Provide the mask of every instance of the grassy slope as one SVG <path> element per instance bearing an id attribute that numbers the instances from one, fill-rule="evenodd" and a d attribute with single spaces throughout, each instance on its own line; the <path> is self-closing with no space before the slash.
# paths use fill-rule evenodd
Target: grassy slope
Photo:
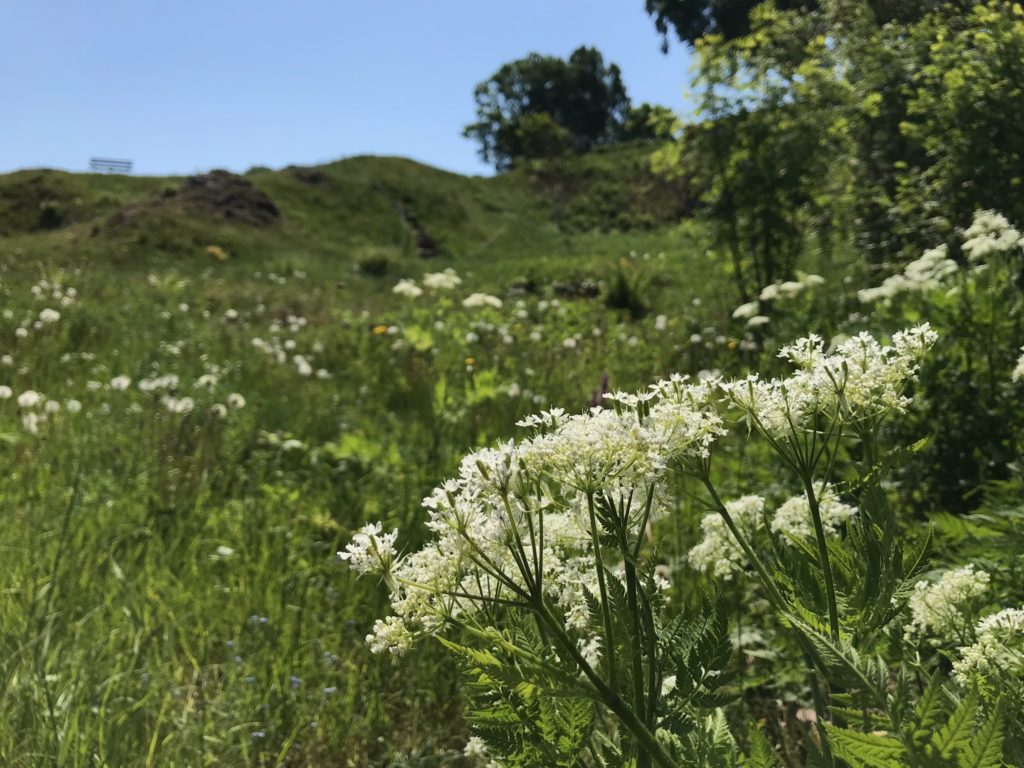
<path id="1" fill-rule="evenodd" d="M 0 507 L 7 511 L 0 546 L 8 555 L 0 590 L 24 597 L 0 603 L 0 764 L 143 765 L 147 754 L 159 765 L 384 765 L 455 766 L 464 738 L 454 669 L 428 644 L 400 664 L 368 654 L 363 637 L 383 609 L 379 584 L 354 578 L 331 557 L 361 523 L 381 517 L 402 528 L 411 546 L 422 533 L 419 500 L 456 467 L 467 447 L 511 434 L 516 418 L 552 403 L 582 408 L 607 372 L 616 386 L 639 385 L 661 371 L 694 365 L 713 367 L 716 354 L 737 354 L 721 344 L 706 353 L 684 340 L 718 319 L 690 306 L 689 297 L 720 292 L 721 281 L 689 280 L 693 269 L 712 271 L 690 228 L 648 218 L 658 186 L 642 169 L 646 147 L 526 168 L 498 178 L 464 178 L 400 159 L 360 157 L 311 169 L 251 172 L 245 177 L 275 202 L 282 218 L 270 226 L 241 226 L 185 211 L 180 204 L 182 180 L 27 171 L 0 177 L 0 298 L 0 351 L 11 356 L 0 383 L 84 406 L 75 418 L 65 409 L 34 435 L 25 432 L 16 400 L 0 401 Z M 654 315 L 635 322 L 592 299 L 549 304 L 552 281 L 581 276 L 609 279 L 631 251 L 668 252 L 666 259 L 628 260 L 653 310 L 673 312 L 669 333 L 654 331 Z M 397 279 L 451 266 L 466 279 L 459 291 L 411 302 L 390 293 Z M 466 310 L 457 299 L 486 289 L 509 298 L 509 284 L 526 275 L 542 284 L 525 309 Z M 195 412 L 175 415 L 136 385 L 155 373 L 181 376 L 180 393 L 196 397 Z M 301 377 L 289 355 L 279 364 L 250 343 L 254 337 L 292 341 L 331 378 Z M 439 247 L 438 257 L 423 261 L 394 201 L 414 214 Z M 245 395 L 247 407 L 219 421 L 210 408 L 233 390 Z M 47 290 L 31 292 L 41 279 L 77 289 L 78 299 L 65 307 Z M 356 270 L 362 260 L 382 257 L 390 263 L 389 273 L 373 278 Z M 47 306 L 61 306 L 57 325 L 35 328 L 35 320 Z M 207 369 L 219 371 L 216 393 L 195 386 Z M 133 378 L 129 390 L 117 391 L 108 383 L 121 374 Z M 212 244 L 232 254 L 222 263 L 206 254 Z M 291 313 L 309 319 L 308 328 L 287 328 Z M 289 436 L 305 445 L 298 453 L 278 447 Z M 580 343 L 570 354 L 561 341 L 572 334 Z M 370 330 L 386 326 L 402 329 L 398 337 Z M 219 544 L 238 553 L 218 560 Z"/>
<path id="2" fill-rule="evenodd" d="M 270 197 L 282 212 L 279 222 L 268 227 L 238 226 L 211 217 L 185 216 L 168 202 L 184 180 L 178 178 L 134 177 L 31 170 L 0 176 L 0 247 L 49 263 L 98 256 L 124 266 L 165 260 L 209 262 L 204 249 L 213 243 L 225 248 L 246 267 L 307 269 L 326 278 L 361 280 L 352 273 L 364 259 L 385 259 L 390 265 L 388 280 L 368 280 L 361 290 L 392 286 L 396 276 L 417 275 L 425 268 L 454 266 L 500 281 L 529 272 L 542 275 L 590 268 L 595 261 L 634 250 L 662 250 L 676 241 L 672 225 L 680 213 L 678 192 L 659 183 L 645 170 L 649 148 L 641 145 L 589 157 L 530 166 L 496 178 L 458 176 L 400 158 L 357 157 L 313 168 L 250 171 L 245 177 Z M 415 234 L 398 210 L 399 206 L 413 215 L 438 248 L 438 256 L 426 263 L 418 257 Z M 121 210 L 144 209 L 126 226 L 110 221 Z"/>

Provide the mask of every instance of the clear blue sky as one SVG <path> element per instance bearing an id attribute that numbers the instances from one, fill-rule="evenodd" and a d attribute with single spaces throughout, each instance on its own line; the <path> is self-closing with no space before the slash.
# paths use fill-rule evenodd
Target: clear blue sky
<path id="1" fill-rule="evenodd" d="M 688 52 L 677 44 L 666 57 L 641 0 L 389 0 L 0 0 L 0 172 L 33 166 L 84 170 L 93 155 L 132 159 L 141 174 L 187 173 L 218 167 L 241 171 L 253 165 L 311 164 L 357 154 L 401 155 L 463 173 L 488 173 L 471 142 L 461 137 L 461 127 L 474 118 L 473 87 L 505 62 L 534 51 L 566 57 L 579 44 L 596 46 L 620 67 L 633 102 L 653 101 L 683 112 L 690 67 Z"/>

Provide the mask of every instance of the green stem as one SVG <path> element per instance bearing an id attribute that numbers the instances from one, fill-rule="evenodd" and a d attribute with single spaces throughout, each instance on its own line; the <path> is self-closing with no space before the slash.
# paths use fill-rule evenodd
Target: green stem
<path id="1" fill-rule="evenodd" d="M 617 693 L 613 690 L 597 675 L 560 624 L 556 621 L 544 603 L 540 602 L 533 607 L 545 622 L 566 653 L 575 661 L 592 686 L 597 698 L 615 714 L 623 725 L 630 731 L 637 743 L 640 754 L 648 754 L 660 768 L 679 768 L 658 742 L 654 735 Z"/>
<path id="2" fill-rule="evenodd" d="M 609 604 L 599 537 L 597 531 L 597 525 L 593 494 L 592 492 L 587 492 L 587 499 L 590 523 L 590 527 L 600 594 L 602 614 L 605 632 L 605 649 L 608 656 L 610 683 L 613 691 L 617 689 L 617 680 L 615 656 L 615 641 Z"/>
<path id="3" fill-rule="evenodd" d="M 823 574 L 829 618 L 830 632 L 833 640 L 838 640 L 840 635 L 838 612 L 833 575 L 823 525 L 821 520 L 819 503 L 813 488 L 813 482 L 809 476 L 803 476 L 805 491 L 815 531 L 815 536 L 821 569 Z"/>
<path id="4" fill-rule="evenodd" d="M 637 596 L 637 582 L 635 566 L 628 558 L 625 563 L 627 586 L 627 599 L 631 615 L 634 638 L 631 647 L 632 675 L 633 679 L 634 701 L 633 705 L 639 717 L 645 721 L 646 703 L 645 699 L 642 656 L 642 631 L 640 625 L 639 606 Z M 649 768 L 649 763 L 639 759 L 637 768 Z M 649 665 L 654 663 L 653 658 L 648 660 Z"/>

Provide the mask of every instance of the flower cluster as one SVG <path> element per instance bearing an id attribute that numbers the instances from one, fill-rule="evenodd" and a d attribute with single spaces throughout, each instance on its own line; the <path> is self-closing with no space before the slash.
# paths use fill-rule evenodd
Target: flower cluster
<path id="1" fill-rule="evenodd" d="M 1009 222 L 1002 214 L 992 210 L 976 211 L 971 225 L 964 233 L 963 249 L 972 263 L 976 263 L 995 253 L 1003 253 L 1024 244 L 1024 237 Z"/>
<path id="2" fill-rule="evenodd" d="M 1000 672 L 1018 675 L 1024 670 L 1024 608 L 1008 608 L 980 619 L 975 629 L 976 642 L 960 649 L 960 658 L 953 663 L 954 676 L 961 685 L 968 686 L 978 677 Z"/>
<path id="3" fill-rule="evenodd" d="M 729 580 L 737 573 L 743 571 L 749 564 L 746 556 L 729 529 L 723 517 L 716 512 L 704 516 L 701 522 L 702 541 L 689 551 L 688 558 L 691 565 L 696 569 L 708 572 L 714 577 Z M 760 526 L 764 511 L 765 501 L 761 496 L 748 495 L 725 503 L 726 510 L 739 530 L 749 538 L 753 537 Z"/>
<path id="4" fill-rule="evenodd" d="M 889 277 L 879 286 L 858 290 L 858 298 L 863 303 L 871 303 L 881 300 L 888 301 L 902 293 L 922 293 L 938 289 L 943 286 L 947 278 L 958 271 L 957 263 L 948 257 L 947 245 L 941 245 L 927 251 L 905 267 L 903 272 Z"/>
<path id="5" fill-rule="evenodd" d="M 839 343 L 833 353 L 827 353 L 820 337 L 812 335 L 783 348 L 778 355 L 798 366 L 798 370 L 786 379 L 765 380 L 754 374 L 742 380 L 726 383 L 721 386 L 731 402 L 746 414 L 757 429 L 773 440 L 789 440 L 813 429 L 816 417 L 835 418 L 841 416 L 851 423 L 879 418 L 890 411 L 902 412 L 910 402 L 903 393 L 907 384 L 916 377 L 920 358 L 938 339 L 927 323 L 895 334 L 890 346 L 884 346 L 865 332 Z"/>
<path id="6" fill-rule="evenodd" d="M 617 393 L 609 398 L 612 407 L 596 407 L 574 416 L 556 408 L 520 422 L 534 432 L 527 438 L 476 451 L 463 459 L 457 477 L 447 480 L 423 501 L 435 539 L 420 550 L 398 559 L 391 538 L 382 535 L 379 523 L 363 529 L 340 555 L 359 573 L 388 571 L 393 616 L 376 624 L 368 640 L 373 651 L 403 652 L 414 633 L 439 631 L 447 621 L 474 622 L 479 606 L 500 598 L 542 598 L 558 609 L 582 646 L 595 654 L 601 646 L 590 631 L 591 606 L 600 594 L 594 567 L 594 508 L 614 509 L 636 537 L 649 520 L 666 513 L 658 485 L 671 464 L 706 458 L 714 441 L 723 434 L 722 421 L 710 402 L 714 384 L 675 376 L 636 394 Z"/>
<path id="7" fill-rule="evenodd" d="M 814 536 L 809 500 L 806 495 L 800 494 L 789 499 L 776 510 L 770 525 L 771 531 L 782 536 L 784 542 L 791 545 L 797 541 L 811 541 Z M 826 535 L 837 536 L 841 527 L 857 514 L 857 508 L 841 502 L 833 488 L 819 485 L 815 490 L 822 526 Z"/>
<path id="8" fill-rule="evenodd" d="M 489 294 L 477 292 L 471 294 L 463 300 L 462 305 L 467 308 L 477 308 L 489 306 L 494 308 L 499 309 L 504 305 L 500 298 Z"/>
<path id="9" fill-rule="evenodd" d="M 1020 349 L 1022 353 L 1018 359 L 1012 374 L 1012 382 L 1018 382 L 1024 380 L 1024 346 Z"/>
<path id="10" fill-rule="evenodd" d="M 896 334 L 888 347 L 865 334 L 845 341 L 829 354 L 818 337 L 805 338 L 784 349 L 781 356 L 797 364 L 799 370 L 785 381 L 750 379 L 725 384 L 713 375 L 692 380 L 677 374 L 637 392 L 606 394 L 604 404 L 575 415 L 556 408 L 525 418 L 518 424 L 533 431 L 528 437 L 475 451 L 462 459 L 457 476 L 442 483 L 423 503 L 434 539 L 418 551 L 400 557 L 394 549 L 395 533 L 383 534 L 379 523 L 363 528 L 339 556 L 360 573 L 384 573 L 391 592 L 391 617 L 377 623 L 367 639 L 373 651 L 402 653 L 417 635 L 440 632 L 449 622 L 470 627 L 489 614 L 478 609 L 494 604 L 532 606 L 540 601 L 558 611 L 580 648 L 596 656 L 601 649 L 599 631 L 591 626 L 592 609 L 602 596 L 598 524 L 639 541 L 649 524 L 672 508 L 663 482 L 671 467 L 683 467 L 704 476 L 712 446 L 725 434 L 721 398 L 746 410 L 761 429 L 782 432 L 797 424 L 809 429 L 809 417 L 817 412 L 855 421 L 907 406 L 901 390 L 915 374 L 919 358 L 937 337 L 926 325 Z M 702 521 L 704 540 L 690 551 L 690 563 L 726 579 L 748 564 L 723 515 L 716 513 Z M 808 500 L 796 498 L 780 506 L 771 530 L 793 539 L 811 536 Z M 742 534 L 764 531 L 765 499 L 746 495 L 725 505 L 725 513 Z M 856 512 L 822 484 L 815 495 L 827 535 L 835 536 Z"/>
<path id="11" fill-rule="evenodd" d="M 917 637 L 930 637 L 942 642 L 962 641 L 969 633 L 978 602 L 987 592 L 990 576 L 984 571 L 976 571 L 972 563 L 960 568 L 948 570 L 934 583 L 923 580 L 916 583 L 908 602 L 911 613 L 911 621 L 906 630 L 906 636 L 910 641 Z"/>

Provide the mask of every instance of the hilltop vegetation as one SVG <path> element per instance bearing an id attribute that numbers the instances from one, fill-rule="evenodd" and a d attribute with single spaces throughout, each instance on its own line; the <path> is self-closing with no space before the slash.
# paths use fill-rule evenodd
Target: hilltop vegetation
<path id="1" fill-rule="evenodd" d="M 667 182 L 649 170 L 650 145 L 641 143 L 587 156 L 533 164 L 495 178 L 463 177 L 401 159 L 362 157 L 314 167 L 292 167 L 278 171 L 254 169 L 241 177 L 222 175 L 205 184 L 178 178 L 150 178 L 28 170 L 0 177 L 0 233 L 6 250 L 45 254 L 48 261 L 62 254 L 89 255 L 130 266 L 168 258 L 190 265 L 207 264 L 206 246 L 217 245 L 248 265 L 268 258 L 289 260 L 298 266 L 330 265 L 340 277 L 360 267 L 363 274 L 399 274 L 420 268 L 421 257 L 449 266 L 467 265 L 507 276 L 551 262 L 563 266 L 588 267 L 593 256 L 606 257 L 633 249 L 621 234 L 640 235 L 645 247 L 661 238 L 667 244 L 689 206 L 683 184 Z M 595 231 L 611 237 L 593 237 Z"/>

